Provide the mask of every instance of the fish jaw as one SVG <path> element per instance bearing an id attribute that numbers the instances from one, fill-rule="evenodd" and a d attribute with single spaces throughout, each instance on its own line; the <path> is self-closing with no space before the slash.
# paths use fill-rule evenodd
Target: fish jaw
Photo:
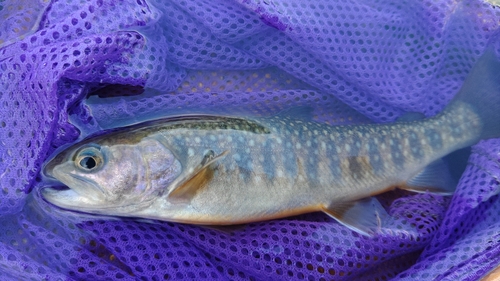
<path id="1" fill-rule="evenodd" d="M 68 187 L 68 189 L 61 190 L 48 187 L 42 190 L 42 196 L 50 203 L 65 209 L 73 209 L 77 208 L 83 211 L 93 211 L 97 208 L 105 203 L 105 198 L 103 193 L 95 183 L 88 179 L 83 178 L 72 172 L 72 163 L 68 162 L 56 165 L 47 170 L 46 175 L 59 181 Z"/>
<path id="2" fill-rule="evenodd" d="M 95 211 L 98 206 L 103 203 L 98 203 L 94 200 L 89 200 L 89 198 L 82 196 L 73 189 L 60 190 L 48 187 L 49 188 L 43 188 L 41 192 L 44 199 L 50 203 L 64 209 L 73 209 L 77 206 L 80 210 L 85 211 Z"/>

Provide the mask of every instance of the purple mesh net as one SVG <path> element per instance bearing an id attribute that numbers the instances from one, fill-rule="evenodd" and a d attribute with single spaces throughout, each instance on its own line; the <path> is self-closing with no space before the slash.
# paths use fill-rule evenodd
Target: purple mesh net
<path id="1" fill-rule="evenodd" d="M 0 279 L 5 280 L 174 280 L 182 279 L 259 280 L 476 280 L 500 264 L 500 164 L 500 140 L 483 141 L 474 146 L 466 169 L 452 198 L 395 191 L 380 196 L 380 201 L 393 217 L 392 226 L 375 237 L 359 236 L 323 214 L 314 213 L 278 220 L 251 224 L 227 233 L 191 225 L 98 217 L 61 210 L 42 201 L 37 191 L 42 184 L 38 175 L 43 161 L 58 147 L 101 129 L 125 125 L 161 115 L 190 111 L 244 112 L 260 115 L 271 115 L 288 108 L 305 105 L 314 108 L 315 120 L 331 124 L 344 124 L 393 121 L 405 111 L 415 111 L 431 116 L 442 110 L 461 86 L 470 69 L 489 45 L 500 54 L 498 35 L 500 12 L 494 5 L 479 1 L 279 1 L 244 0 L 240 1 L 76 1 L 0 1 L 0 204 Z M 417 230 L 412 233 L 397 230 L 409 225 Z"/>

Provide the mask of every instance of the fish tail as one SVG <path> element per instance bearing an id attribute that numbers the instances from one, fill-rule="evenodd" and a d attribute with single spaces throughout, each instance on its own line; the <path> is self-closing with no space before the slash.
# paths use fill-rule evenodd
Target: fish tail
<path id="1" fill-rule="evenodd" d="M 459 103 L 465 103 L 470 106 L 479 119 L 481 127 L 480 133 L 477 139 L 487 139 L 500 137 L 500 61 L 491 48 L 488 48 L 485 53 L 477 62 L 469 74 L 461 89 L 450 105 L 448 110 L 459 107 Z"/>

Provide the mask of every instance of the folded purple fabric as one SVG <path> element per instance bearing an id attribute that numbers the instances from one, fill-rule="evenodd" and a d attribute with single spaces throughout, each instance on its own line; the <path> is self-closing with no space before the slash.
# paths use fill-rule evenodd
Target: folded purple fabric
<path id="1" fill-rule="evenodd" d="M 360 236 L 326 216 L 318 213 L 253 224 L 226 233 L 202 227 L 172 223 L 98 217 L 61 210 L 44 202 L 39 195 L 41 165 L 57 148 L 93 132 L 179 112 L 244 112 L 260 115 L 272 115 L 292 107 L 305 106 L 314 108 L 314 120 L 334 125 L 373 122 L 391 122 L 406 112 L 418 112 L 431 116 L 441 111 L 459 90 L 473 65 L 488 47 L 500 54 L 498 7 L 479 1 L 261 1 L 255 0 L 231 1 L 73 1 L 7 1 L 0 3 L 0 215 L 0 276 L 5 280 L 177 280 L 181 279 L 240 280 L 476 280 L 500 263 L 500 180 L 500 142 L 495 139 L 483 141 L 473 147 L 467 166 L 453 197 L 395 192 L 382 195 L 379 199 L 393 217 L 392 226 L 375 237 Z M 414 226 L 414 234 L 398 230 L 398 226 Z"/>

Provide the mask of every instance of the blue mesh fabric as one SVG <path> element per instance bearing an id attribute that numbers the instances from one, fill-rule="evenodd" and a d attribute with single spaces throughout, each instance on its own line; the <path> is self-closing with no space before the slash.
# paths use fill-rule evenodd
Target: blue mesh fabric
<path id="1" fill-rule="evenodd" d="M 365 237 L 351 231 L 324 215 L 316 213 L 248 225 L 227 233 L 191 225 L 100 217 L 61 210 L 44 202 L 38 192 L 43 183 L 39 176 L 42 163 L 56 148 L 99 130 L 133 123 L 157 116 L 189 111 L 271 115 L 296 106 L 313 107 L 315 120 L 333 125 L 374 122 L 391 122 L 407 110 L 432 116 L 444 108 L 461 86 L 470 69 L 490 45 L 500 55 L 499 25 L 500 13 L 492 4 L 480 1 L 269 1 L 196 1 L 27 1 L 0 1 L 0 216 L 0 279 L 5 280 L 174 280 L 182 279 L 259 280 L 476 280 L 500 264 L 500 199 L 500 152 L 498 140 L 483 141 L 473 147 L 469 162 L 453 198 L 396 191 L 381 195 L 379 199 L 393 218 L 377 237 Z"/>

